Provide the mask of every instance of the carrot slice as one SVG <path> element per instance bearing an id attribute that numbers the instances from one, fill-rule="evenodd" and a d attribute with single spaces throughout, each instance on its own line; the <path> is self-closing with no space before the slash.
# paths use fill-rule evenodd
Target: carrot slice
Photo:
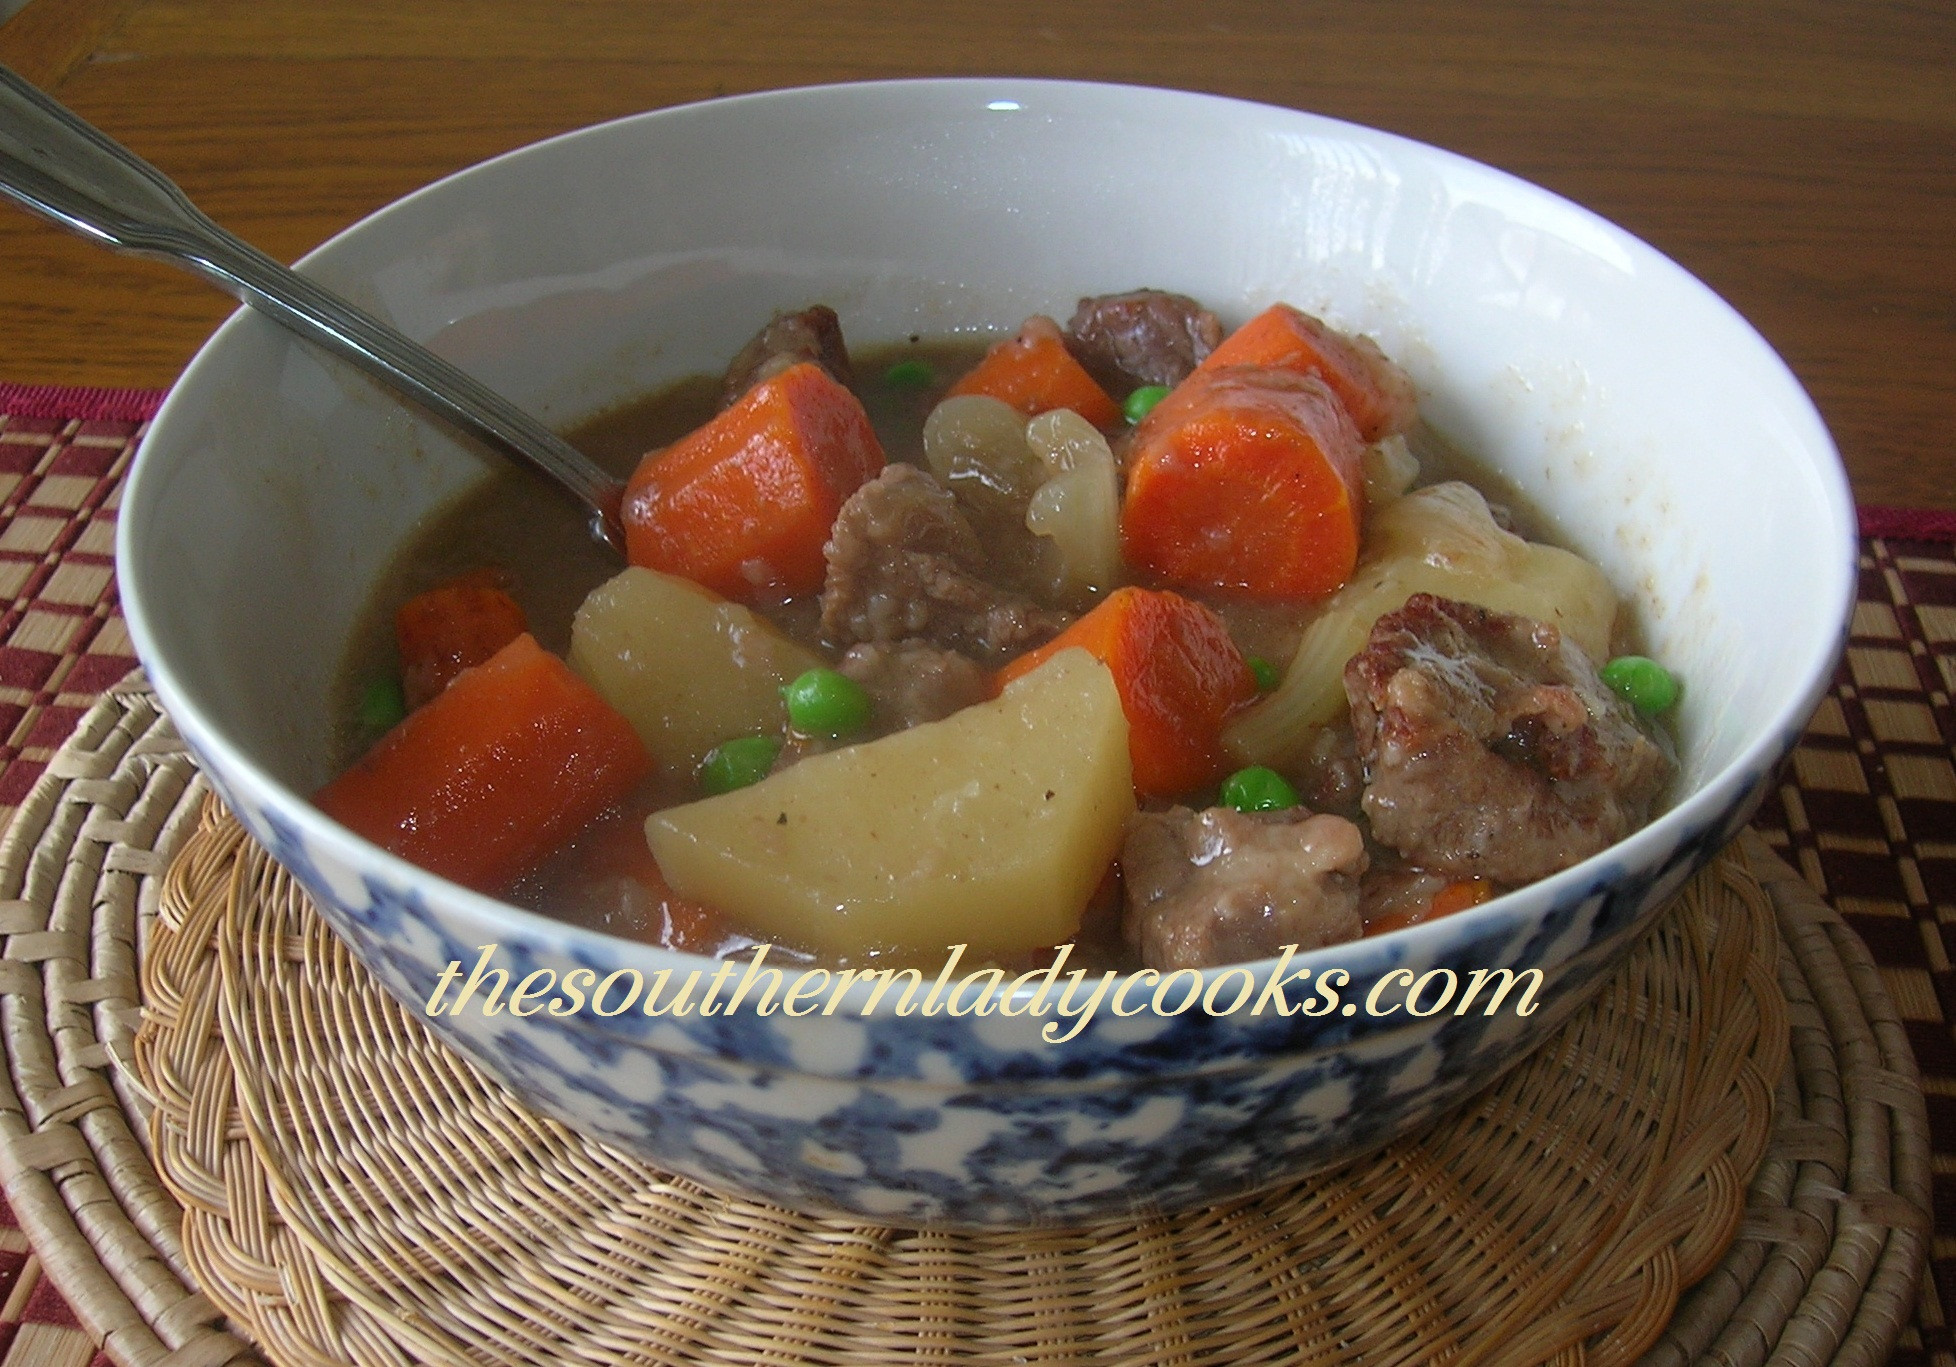
<path id="1" fill-rule="evenodd" d="M 790 597 L 819 590 L 825 575 L 823 548 L 842 501 L 883 469 L 884 456 L 867 415 L 854 395 L 819 366 L 804 361 L 756 385 L 734 405 L 671 446 L 647 454 L 628 483 L 623 505 L 628 557 L 633 564 L 686 577 L 726 597 L 744 600 Z"/>
<path id="2" fill-rule="evenodd" d="M 993 346 L 979 363 L 952 386 L 948 396 L 984 395 L 1000 399 L 1029 418 L 1054 409 L 1070 409 L 1097 427 L 1110 430 L 1122 421 L 1121 409 L 1068 351 L 1058 325 L 1050 318 L 1037 314 L 1027 320 L 1017 335 Z"/>
<path id="3" fill-rule="evenodd" d="M 1494 885 L 1486 879 L 1473 878 L 1448 882 L 1439 889 L 1428 903 L 1391 912 L 1367 921 L 1364 932 L 1367 936 L 1377 935 L 1436 919 L 1483 904 L 1494 896 Z"/>
<path id="4" fill-rule="evenodd" d="M 1410 378 L 1368 339 L 1339 333 L 1315 317 L 1278 302 L 1227 337 L 1198 367 L 1198 371 L 1245 365 L 1272 366 L 1321 377 L 1345 405 L 1365 443 L 1410 430 L 1417 416 L 1417 394 Z"/>
<path id="5" fill-rule="evenodd" d="M 1320 379 L 1274 368 L 1199 369 L 1159 403 L 1133 435 L 1121 520 L 1122 551 L 1127 562 L 1175 585 L 1238 592 L 1264 598 L 1306 598 L 1329 594 L 1348 578 L 1356 564 L 1363 504 L 1362 445 L 1343 407 Z"/>
<path id="6" fill-rule="evenodd" d="M 636 800 L 592 826 L 579 840 L 577 849 L 565 858 L 576 867 L 568 888 L 576 906 L 613 904 L 634 914 L 605 921 L 598 927 L 614 933 L 634 936 L 663 947 L 689 953 L 714 954 L 735 930 L 725 915 L 708 904 L 680 897 L 671 887 L 652 854 L 645 831 L 646 808 Z M 619 890 L 606 883 L 636 885 L 636 895 L 621 897 Z"/>
<path id="7" fill-rule="evenodd" d="M 439 694 L 463 670 L 485 662 L 504 646 L 528 629 L 524 612 L 503 587 L 500 573 L 482 568 L 405 601 L 394 618 L 404 697 L 410 712 Z"/>
<path id="8" fill-rule="evenodd" d="M 1219 739 L 1223 722 L 1235 708 L 1257 695 L 1254 677 L 1220 617 L 1209 608 L 1172 592 L 1127 587 L 1118 589 L 1052 641 L 1004 666 L 994 680 L 997 690 L 1067 647 L 1082 647 L 1111 669 L 1128 724 L 1134 787 L 1142 797 L 1167 797 L 1188 793 L 1216 781 L 1227 767 Z"/>
<path id="9" fill-rule="evenodd" d="M 1493 884 L 1486 879 L 1472 878 L 1450 882 L 1435 895 L 1431 905 L 1430 917 L 1438 918 L 1485 903 L 1493 897 Z"/>
<path id="10" fill-rule="evenodd" d="M 425 869 L 484 892 L 498 891 L 572 837 L 606 808 L 624 799 L 650 771 L 649 757 L 629 723 L 561 661 L 524 633 L 483 664 L 460 674 L 443 692 L 392 729 L 363 759 L 316 794 L 316 805 L 348 828 Z"/>

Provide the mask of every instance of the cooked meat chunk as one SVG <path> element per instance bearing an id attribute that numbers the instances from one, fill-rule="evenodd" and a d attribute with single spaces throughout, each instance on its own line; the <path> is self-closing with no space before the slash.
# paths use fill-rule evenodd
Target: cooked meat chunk
<path id="1" fill-rule="evenodd" d="M 1317 811 L 1334 813 L 1356 819 L 1361 815 L 1364 780 L 1364 767 L 1350 726 L 1342 723 L 1319 728 L 1310 740 L 1296 777 L 1296 786 L 1306 805 Z"/>
<path id="2" fill-rule="evenodd" d="M 871 697 L 876 725 L 882 730 L 899 730 L 944 718 L 987 697 L 986 676 L 970 658 L 916 639 L 892 645 L 860 644 L 849 649 L 840 662 L 839 671 L 861 684 Z"/>
<path id="3" fill-rule="evenodd" d="M 1178 385 L 1223 338 L 1220 320 L 1194 300 L 1178 294 L 1146 290 L 1081 299 L 1066 329 L 1067 349 L 1095 379 L 1117 397 L 1144 385 Z"/>
<path id="4" fill-rule="evenodd" d="M 845 387 L 852 383 L 852 368 L 836 312 L 823 304 L 794 313 L 778 314 L 735 355 L 724 376 L 721 407 L 732 407 L 752 386 L 801 362 L 817 362 Z"/>
<path id="5" fill-rule="evenodd" d="M 1422 593 L 1376 622 L 1367 647 L 1347 664 L 1344 677 L 1359 751 L 1368 773 L 1363 803 L 1375 837 L 1420 867 L 1515 885 L 1546 877 L 1602 849 L 1641 825 L 1676 765 L 1625 703 L 1602 683 L 1589 659 L 1550 625 Z"/>
<path id="6" fill-rule="evenodd" d="M 1068 624 L 1068 615 L 1041 608 L 1030 599 L 986 581 L 986 555 L 972 527 L 950 493 L 926 472 L 910 465 L 894 464 L 850 496 L 839 512 L 826 547 L 827 573 L 822 599 L 821 631 L 832 643 L 890 645 L 913 637 L 993 665 L 1047 640 Z"/>
<path id="7" fill-rule="evenodd" d="M 1122 933 L 1148 967 L 1163 971 L 1221 965 L 1268 957 L 1289 944 L 1307 950 L 1358 938 L 1362 930 L 1359 908 L 1360 879 L 1368 864 L 1363 838 L 1352 821 L 1299 809 L 1246 814 L 1223 806 L 1198 812 L 1178 806 L 1165 812 L 1141 812 L 1130 819 L 1121 856 L 1126 902 Z"/>

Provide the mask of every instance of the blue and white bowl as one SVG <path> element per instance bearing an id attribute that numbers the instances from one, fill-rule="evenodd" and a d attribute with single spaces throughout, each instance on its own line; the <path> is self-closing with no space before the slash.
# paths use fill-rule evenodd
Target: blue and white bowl
<path id="1" fill-rule="evenodd" d="M 1303 1174 L 1390 1140 L 1482 1088 L 1566 1019 L 1679 888 L 1743 825 L 1829 679 L 1852 599 L 1852 509 L 1840 463 L 1814 408 L 1768 344 L 1709 290 L 1645 244 L 1572 204 L 1497 171 L 1396 137 L 1301 113 L 1174 91 L 1001 79 L 870 84 L 778 92 L 656 112 L 559 137 L 444 180 L 363 221 L 308 257 L 304 268 L 561 426 L 725 360 L 773 308 L 826 300 L 859 342 L 1013 326 L 1031 311 L 1065 314 L 1078 296 L 1151 284 L 1198 296 L 1235 323 L 1280 298 L 1371 336 L 1413 373 L 1429 420 L 1503 475 L 1606 571 L 1640 618 L 1649 647 L 1688 682 L 1676 724 L 1683 769 L 1677 802 L 1641 833 L 1556 877 L 1451 918 L 1282 963 L 1282 1016 L 1264 995 L 1278 963 L 1208 975 L 1209 1002 L 1169 1015 L 1149 1005 L 1157 983 L 1117 981 L 1083 1021 L 1097 978 L 1080 979 L 1067 1017 L 1028 983 L 1003 1014 L 862 1012 L 863 983 L 810 1016 L 579 1011 L 425 1016 L 442 1036 L 533 1104 L 573 1127 L 712 1185 L 803 1208 L 892 1222 L 977 1226 L 1078 1221 L 1194 1205 Z M 139 654 L 183 734 L 246 827 L 300 877 L 361 960 L 417 1014 L 450 963 L 473 967 L 487 945 L 514 985 L 612 979 L 611 1008 L 631 984 L 711 977 L 715 963 L 564 925 L 443 882 L 350 835 L 305 800 L 327 775 L 328 690 L 367 590 L 422 516 L 483 475 L 485 459 L 262 318 L 241 312 L 198 354 L 154 424 L 123 499 L 118 549 L 123 599 Z M 1524 975 L 1489 1015 L 1498 969 Z M 1477 970 L 1484 990 L 1464 1014 L 1459 1000 Z"/>

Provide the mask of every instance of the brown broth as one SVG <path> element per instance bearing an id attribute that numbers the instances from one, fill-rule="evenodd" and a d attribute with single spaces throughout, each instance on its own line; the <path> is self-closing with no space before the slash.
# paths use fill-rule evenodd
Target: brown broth
<path id="1" fill-rule="evenodd" d="M 498 470 L 432 515 L 381 575 L 350 641 L 334 693 L 334 766 L 341 769 L 362 755 L 377 736 L 359 720 L 359 701 L 367 685 L 399 673 L 393 637 L 393 614 L 401 602 L 473 569 L 490 566 L 512 570 L 512 590 L 541 646 L 560 655 L 568 649 L 572 617 L 586 595 L 620 568 L 615 556 L 591 539 L 580 511 L 535 477 L 512 467 Z M 857 358 L 857 391 L 889 460 L 920 460 L 922 423 L 951 382 L 983 354 L 983 342 L 913 341 L 863 350 Z M 718 408 L 720 378 L 695 375 L 601 414 L 567 431 L 566 439 L 608 471 L 624 479 L 647 452 L 668 444 L 711 418 Z M 882 379 L 892 364 L 920 360 L 934 369 L 939 382 L 921 389 L 893 386 Z M 813 638 L 812 604 L 784 604 L 768 610 L 780 626 L 802 639 Z"/>

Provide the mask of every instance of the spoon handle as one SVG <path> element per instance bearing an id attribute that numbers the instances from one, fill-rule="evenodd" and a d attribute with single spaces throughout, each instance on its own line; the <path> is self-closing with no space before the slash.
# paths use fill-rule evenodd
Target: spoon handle
<path id="1" fill-rule="evenodd" d="M 172 261 L 191 270 L 501 453 L 536 470 L 565 489 L 590 512 L 592 533 L 623 556 L 625 544 L 619 518 L 622 484 L 521 409 L 448 362 L 309 279 L 289 269 L 214 223 L 167 177 L 5 67 L 0 65 L 0 192 L 44 217 L 113 249 Z"/>

